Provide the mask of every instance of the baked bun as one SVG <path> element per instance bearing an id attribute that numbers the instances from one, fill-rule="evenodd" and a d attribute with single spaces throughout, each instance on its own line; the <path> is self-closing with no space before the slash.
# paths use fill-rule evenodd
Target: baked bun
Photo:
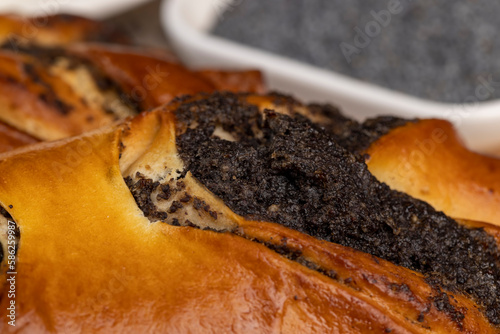
<path id="1" fill-rule="evenodd" d="M 10 285 L 4 285 L 1 301 L 3 332 L 75 332 L 129 333 L 143 332 L 284 333 L 329 332 L 370 333 L 497 333 L 500 325 L 500 260 L 498 228 L 485 223 L 459 222 L 402 192 L 394 191 L 370 174 L 362 156 L 339 145 L 341 138 L 318 105 L 307 107 L 287 97 L 218 93 L 174 100 L 168 105 L 117 124 L 57 142 L 38 144 L 0 156 L 0 200 L 6 221 L 15 221 L 16 263 L 15 298 L 8 296 Z M 399 121 L 381 120 L 370 135 L 383 132 Z M 15 328 L 8 324 L 7 307 L 15 299 Z"/>
<path id="2" fill-rule="evenodd" d="M 183 66 L 173 54 L 166 50 L 140 46 L 131 46 L 132 42 L 125 32 L 115 26 L 72 15 L 61 14 L 49 16 L 27 18 L 15 15 L 0 15 L 0 123 L 5 125 L 0 130 L 0 152 L 26 145 L 34 141 L 56 140 L 80 134 L 115 122 L 171 101 L 176 96 L 221 90 L 236 92 L 264 93 L 265 89 L 261 73 L 255 70 L 239 71 L 208 69 L 192 71 Z M 14 131 L 1 131 L 7 128 Z"/>
<path id="3" fill-rule="evenodd" d="M 74 44 L 63 47 L 42 47 L 38 45 L 16 45 L 4 44 L 0 52 L 0 121 L 25 134 L 39 140 L 55 140 L 80 134 L 137 114 L 142 110 L 147 110 L 168 102 L 177 96 L 202 92 L 210 92 L 221 89 L 236 92 L 243 91 L 259 93 L 265 90 L 261 74 L 257 71 L 229 71 L 207 70 L 196 72 L 187 69 L 170 54 L 157 52 L 152 54 L 137 47 L 103 44 Z M 0 143 L 0 149 L 10 147 L 7 143 Z M 25 143 L 17 141 L 19 147 Z"/>

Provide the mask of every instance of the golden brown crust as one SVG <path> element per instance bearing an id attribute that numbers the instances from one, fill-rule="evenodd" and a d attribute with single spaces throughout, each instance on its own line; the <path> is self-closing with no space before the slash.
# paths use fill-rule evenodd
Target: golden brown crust
<path id="1" fill-rule="evenodd" d="M 393 188 L 407 193 L 414 197 L 424 200 L 443 212 L 452 217 L 485 222 L 500 225 L 500 160 L 492 157 L 485 156 L 472 152 L 464 147 L 450 123 L 442 120 L 422 120 L 395 129 L 372 144 L 366 153 L 370 156 L 367 162 L 370 172 L 380 180 L 386 183 Z"/>
<path id="2" fill-rule="evenodd" d="M 10 44 L 14 43 L 29 44 L 33 43 L 48 46 L 58 46 L 83 41 L 105 41 L 113 43 L 128 43 L 129 39 L 121 32 L 115 28 L 102 23 L 81 17 L 65 14 L 27 18 L 22 16 L 5 14 L 7 15 L 0 15 L 0 44 L 6 43 Z"/>
<path id="3" fill-rule="evenodd" d="M 19 293 L 16 298 L 18 323 L 14 329 L 4 322 L 3 331 L 36 332 L 185 332 L 329 332 L 370 333 L 390 330 L 394 333 L 426 333 L 430 330 L 445 333 L 491 333 L 495 332 L 473 302 L 460 295 L 454 295 L 453 306 L 465 308 L 465 316 L 462 329 L 444 313 L 437 310 L 428 299 L 433 293 L 421 275 L 348 248 L 324 242 L 274 224 L 248 221 L 235 214 L 193 178 L 187 178 L 187 185 L 233 224 L 220 226 L 228 232 L 216 232 L 190 227 L 178 227 L 159 222 L 151 223 L 143 216 L 122 177 L 139 169 L 159 178 L 161 172 L 153 163 L 176 169 L 180 161 L 175 152 L 175 120 L 172 114 L 158 110 L 142 114 L 131 122 L 60 142 L 40 144 L 20 154 L 3 154 L 0 163 L 0 202 L 20 225 L 21 233 L 16 282 Z M 334 271 L 337 275 L 326 275 L 276 253 L 267 244 L 280 244 L 285 237 L 289 248 L 301 250 L 306 259 L 321 266 L 323 271 Z M 3 322 L 8 299 L 3 294 L 1 309 Z M 393 289 L 404 284 L 408 289 Z M 212 224 L 208 217 L 201 220 Z"/>
<path id="4" fill-rule="evenodd" d="M 214 90 L 214 86 L 209 81 L 190 71 L 183 66 L 166 59 L 147 55 L 137 51 L 137 49 L 113 46 L 114 47 L 94 44 L 76 45 L 71 48 L 72 52 L 91 61 L 102 71 L 115 80 L 133 100 L 140 105 L 143 110 L 150 109 L 169 102 L 177 96 L 202 92 L 210 92 Z"/>
<path id="5" fill-rule="evenodd" d="M 463 296 L 453 295 L 455 307 L 464 307 L 468 310 L 462 329 L 458 324 L 451 322 L 447 316 L 440 312 L 429 302 L 436 292 L 429 287 L 422 275 L 407 269 L 395 266 L 391 263 L 340 245 L 324 242 L 319 242 L 315 239 L 294 231 L 287 230 L 278 225 L 259 222 L 242 221 L 241 226 L 242 230 L 249 236 L 273 244 L 279 245 L 279 240 L 286 239 L 287 246 L 294 251 L 300 251 L 303 257 L 321 266 L 322 271 L 335 270 L 335 280 L 343 286 L 352 288 L 375 303 L 383 313 L 398 321 L 403 329 L 413 332 L 428 330 L 433 332 L 460 331 L 464 329 L 473 332 L 488 331 L 490 326 L 482 323 L 482 316 L 475 304 Z"/>
<path id="6" fill-rule="evenodd" d="M 107 114 L 104 110 L 90 107 L 84 100 L 61 75 L 53 74 L 32 58 L 21 54 L 6 51 L 0 53 L 0 120 L 36 138 L 43 140 L 52 140 L 72 136 L 114 122 L 114 116 Z"/>

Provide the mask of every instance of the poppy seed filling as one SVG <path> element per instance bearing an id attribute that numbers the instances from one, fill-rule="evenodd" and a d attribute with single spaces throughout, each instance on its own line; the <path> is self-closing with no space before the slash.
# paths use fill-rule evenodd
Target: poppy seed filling
<path id="1" fill-rule="evenodd" d="M 380 257 L 393 263 L 424 274 L 432 287 L 469 294 L 484 308 L 484 312 L 492 324 L 500 324 L 500 253 L 493 238 L 483 230 L 466 228 L 426 203 L 391 189 L 371 175 L 361 157 L 350 152 L 338 145 L 328 130 L 312 123 L 302 116 L 291 117 L 268 110 L 262 115 L 256 106 L 243 102 L 240 97 L 230 94 L 217 94 L 192 102 L 186 101 L 180 104 L 176 112 L 177 122 L 183 126 L 178 129 L 177 144 L 180 155 L 188 171 L 212 192 L 223 200 L 230 209 L 246 218 L 277 223 L 320 239 L 350 247 Z M 443 297 L 434 303 L 458 322 L 464 317 Z M 216 135 L 216 129 L 223 129 L 233 140 L 222 139 Z"/>

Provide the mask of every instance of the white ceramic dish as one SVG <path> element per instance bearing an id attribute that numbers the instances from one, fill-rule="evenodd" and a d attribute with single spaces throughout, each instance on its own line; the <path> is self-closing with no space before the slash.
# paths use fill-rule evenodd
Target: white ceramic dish
<path id="1" fill-rule="evenodd" d="M 500 101 L 495 101 L 461 104 L 443 104 L 417 98 L 380 87 L 257 49 L 238 44 L 209 34 L 210 29 L 228 6 L 237 6 L 240 0 L 164 0 L 161 10 L 161 20 L 165 31 L 173 47 L 186 64 L 195 68 L 205 67 L 224 68 L 245 68 L 254 67 L 264 71 L 269 88 L 293 94 L 306 101 L 327 102 L 340 106 L 345 113 L 358 119 L 389 114 L 405 117 L 433 118 L 442 118 L 452 120 L 469 147 L 478 151 L 498 154 L 500 150 Z"/>

